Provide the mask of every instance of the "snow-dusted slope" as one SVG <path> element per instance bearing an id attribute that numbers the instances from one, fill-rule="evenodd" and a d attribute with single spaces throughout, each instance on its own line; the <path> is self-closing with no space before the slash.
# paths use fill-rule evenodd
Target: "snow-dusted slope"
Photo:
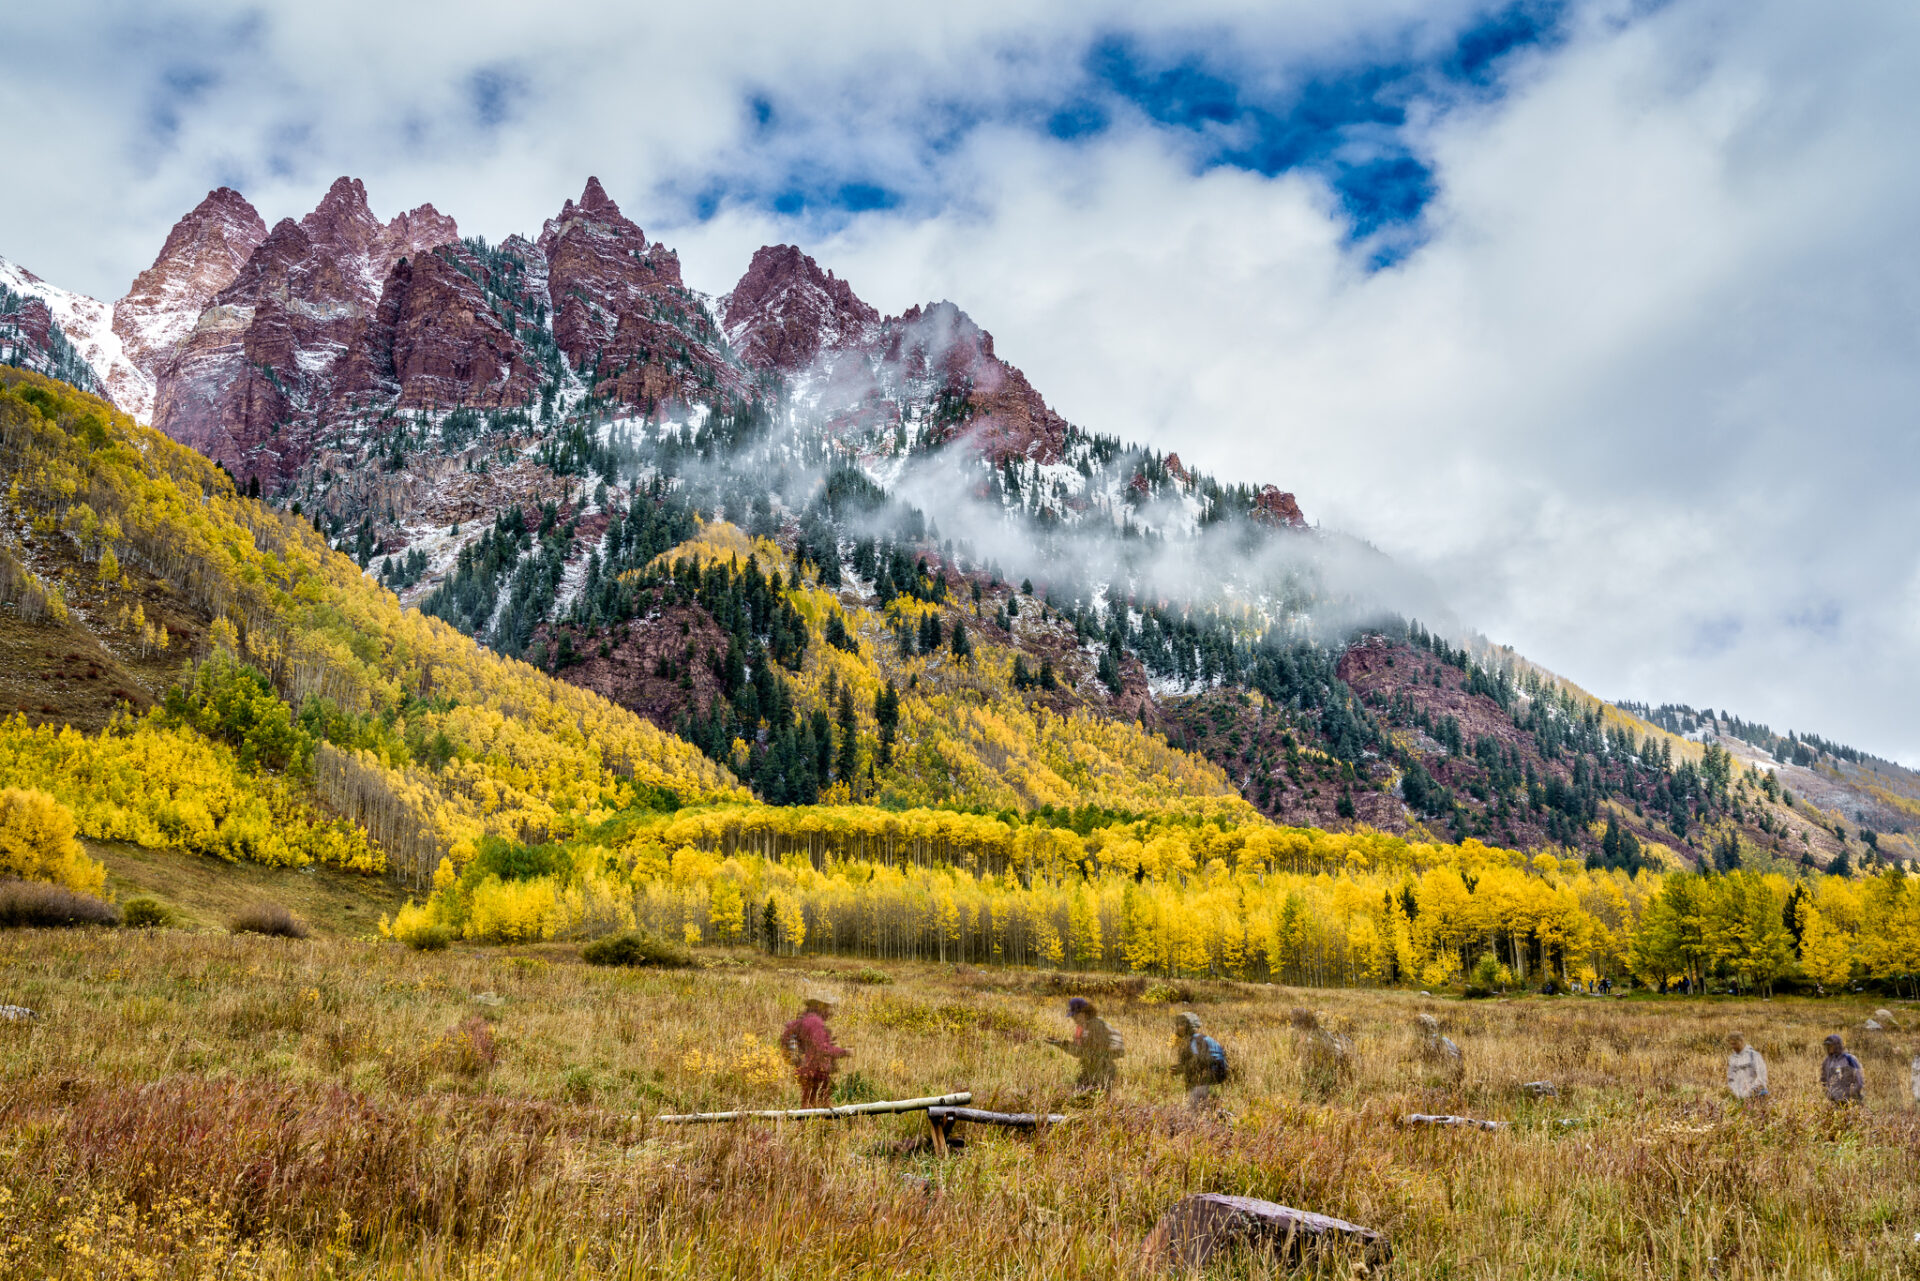
<path id="1" fill-rule="evenodd" d="M 144 423 L 151 422 L 154 399 L 154 383 L 128 359 L 120 339 L 112 329 L 112 307 L 93 298 L 56 287 L 14 263 L 0 257 L 0 285 L 16 294 L 41 300 L 70 343 L 92 368 L 103 390 L 117 407 Z"/>

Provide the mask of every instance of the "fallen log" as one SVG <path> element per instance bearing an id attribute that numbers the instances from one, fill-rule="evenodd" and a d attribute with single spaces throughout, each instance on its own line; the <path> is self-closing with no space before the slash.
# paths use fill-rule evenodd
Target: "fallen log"
<path id="1" fill-rule="evenodd" d="M 914 1099 L 854 1104 L 825 1108 L 760 1111 L 739 1111 L 658 1116 L 652 1119 L 661 1124 L 690 1124 L 736 1122 L 753 1119 L 784 1120 L 834 1119 L 861 1115 L 890 1114 L 929 1110 L 938 1107 L 955 1107 L 972 1102 L 970 1091 Z"/>
<path id="2" fill-rule="evenodd" d="M 1493 1131 L 1507 1127 L 1509 1123 L 1451 1115 L 1410 1114 L 1402 1118 L 1402 1125 L 1431 1125 L 1447 1127 L 1465 1127 Z"/>
<path id="3" fill-rule="evenodd" d="M 942 1107 L 929 1108 L 929 1118 L 950 1125 L 956 1122 L 964 1122 L 999 1126 L 1005 1128 L 1030 1129 L 1045 1125 L 1065 1124 L 1070 1118 L 1062 1114 L 1002 1113 L 964 1107 Z"/>
<path id="4" fill-rule="evenodd" d="M 1342 1244 L 1360 1247 L 1369 1266 L 1382 1266 L 1390 1261 L 1392 1252 L 1387 1238 L 1381 1233 L 1342 1220 L 1257 1199 L 1213 1194 L 1196 1194 L 1180 1200 L 1162 1216 L 1142 1246 L 1143 1263 L 1158 1268 L 1202 1268 L 1223 1253 L 1242 1246 L 1295 1263 L 1313 1251 Z"/>
<path id="5" fill-rule="evenodd" d="M 935 1154 L 942 1157 L 948 1155 L 949 1145 L 963 1143 L 953 1138 L 953 1126 L 960 1121 L 1024 1130 L 1066 1123 L 1070 1117 L 1060 1114 L 1002 1113 L 964 1107 L 942 1107 L 928 1108 L 927 1114 L 930 1139 Z"/>

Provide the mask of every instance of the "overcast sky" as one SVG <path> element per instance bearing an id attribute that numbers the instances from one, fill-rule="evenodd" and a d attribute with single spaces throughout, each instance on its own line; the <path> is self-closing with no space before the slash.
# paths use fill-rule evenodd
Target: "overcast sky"
<path id="1" fill-rule="evenodd" d="M 305 212 L 338 174 L 362 177 L 382 217 L 427 200 L 490 239 L 536 228 L 593 173 L 647 232 L 678 248 L 694 287 L 723 293 L 761 242 L 800 243 L 887 313 L 942 296 L 963 305 L 1073 422 L 1178 452 L 1227 478 L 1274 481 L 1314 516 L 1432 574 L 1467 621 L 1601 695 L 1720 707 L 1920 764 L 1920 147 L 1920 6 L 1789 0 L 1483 4 L 1457 0 L 1308 0 L 1182 4 L 968 5 L 397 5 L 360 0 L 259 7 L 145 1 L 0 8 L 0 117 L 10 121 L 9 191 L 0 201 L 0 253 L 59 284 L 113 299 L 151 259 L 172 222 L 216 184 L 240 188 L 270 222 Z"/>

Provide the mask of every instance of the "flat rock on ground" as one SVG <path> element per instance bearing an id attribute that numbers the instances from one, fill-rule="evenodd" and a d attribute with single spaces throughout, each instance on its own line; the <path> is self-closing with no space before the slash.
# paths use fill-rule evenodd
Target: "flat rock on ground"
<path id="1" fill-rule="evenodd" d="M 1315 1250 L 1346 1245 L 1362 1250 L 1369 1265 L 1377 1266 L 1391 1260 L 1391 1248 L 1384 1234 L 1335 1218 L 1258 1199 L 1214 1194 L 1196 1194 L 1179 1201 L 1161 1217 L 1143 1245 L 1142 1259 L 1149 1267 L 1200 1268 L 1233 1249 L 1243 1247 L 1297 1261 Z"/>

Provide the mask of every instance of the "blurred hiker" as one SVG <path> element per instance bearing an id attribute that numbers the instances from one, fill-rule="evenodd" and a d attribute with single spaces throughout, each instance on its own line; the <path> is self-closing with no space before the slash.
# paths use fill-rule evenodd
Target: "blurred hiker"
<path id="1" fill-rule="evenodd" d="M 1829 1100 L 1836 1104 L 1861 1103 L 1864 1095 L 1864 1072 L 1859 1060 L 1845 1049 L 1842 1037 L 1837 1034 L 1826 1036 L 1824 1043 L 1827 1053 L 1821 1067 L 1821 1081 Z"/>
<path id="2" fill-rule="evenodd" d="M 1761 1102 L 1768 1098 L 1767 1068 L 1764 1059 L 1758 1051 L 1749 1045 L 1742 1035 L 1735 1033 L 1728 1036 L 1729 1055 L 1727 1068 L 1729 1089 L 1738 1100 Z"/>
<path id="3" fill-rule="evenodd" d="M 1416 1020 L 1420 1057 L 1427 1066 L 1441 1071 L 1453 1078 L 1459 1078 L 1463 1069 L 1463 1055 L 1458 1045 L 1442 1034 L 1438 1020 L 1432 1014 L 1420 1013 Z"/>
<path id="4" fill-rule="evenodd" d="M 1098 1014 L 1093 1002 L 1077 995 L 1069 1000 L 1068 1011 L 1075 1028 L 1072 1038 L 1053 1038 L 1048 1042 L 1072 1055 L 1080 1062 L 1075 1084 L 1076 1092 L 1104 1091 L 1111 1087 L 1117 1075 L 1117 1059 L 1123 1052 L 1121 1039 Z"/>
<path id="5" fill-rule="evenodd" d="M 794 1066 L 802 1094 L 802 1106 L 809 1108 L 830 1106 L 833 1076 L 839 1060 L 851 1051 L 834 1043 L 827 1023 L 837 999 L 832 994 L 820 988 L 806 993 L 803 1013 L 785 1025 L 780 1041 L 781 1048 Z"/>
<path id="6" fill-rule="evenodd" d="M 1174 1021 L 1176 1061 L 1171 1070 L 1182 1078 L 1187 1088 L 1189 1108 L 1197 1113 L 1211 1106 L 1213 1089 L 1226 1081 L 1228 1073 L 1226 1053 L 1219 1041 L 1204 1033 L 1198 1014 L 1186 1012 L 1176 1016 Z"/>
<path id="7" fill-rule="evenodd" d="M 1312 1011 L 1296 1007 L 1291 1013 L 1291 1023 L 1301 1037 L 1306 1079 L 1310 1086 L 1322 1093 L 1330 1092 L 1336 1085 L 1351 1077 L 1353 1069 L 1351 1044 L 1345 1036 L 1326 1030 Z"/>

